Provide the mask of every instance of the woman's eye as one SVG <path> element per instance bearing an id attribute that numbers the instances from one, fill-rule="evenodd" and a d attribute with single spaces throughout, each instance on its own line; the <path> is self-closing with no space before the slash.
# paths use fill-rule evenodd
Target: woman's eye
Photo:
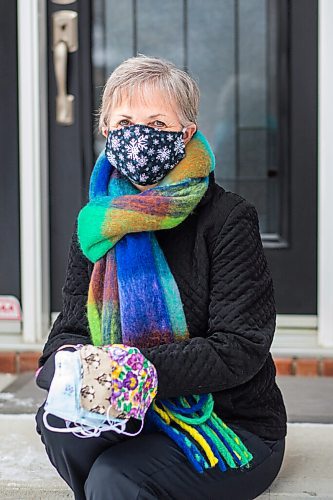
<path id="1" fill-rule="evenodd" d="M 163 122 L 158 120 L 156 120 L 153 122 L 153 126 L 156 127 L 164 127 L 167 125 Z"/>
<path id="2" fill-rule="evenodd" d="M 124 119 L 122 120 L 120 120 L 118 124 L 118 125 L 123 126 L 128 126 L 130 122 L 128 121 L 130 120 Z"/>

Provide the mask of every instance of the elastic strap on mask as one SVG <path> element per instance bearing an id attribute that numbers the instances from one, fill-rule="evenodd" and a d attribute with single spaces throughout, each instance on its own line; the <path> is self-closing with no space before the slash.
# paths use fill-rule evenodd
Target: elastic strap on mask
<path id="1" fill-rule="evenodd" d="M 67 421 L 66 420 L 66 425 L 68 429 L 72 432 L 73 435 L 80 438 L 99 437 L 102 432 L 105 431 L 113 431 L 115 430 L 118 423 L 110 425 L 102 424 L 101 425 L 97 427 L 81 424 L 80 425 L 74 424 L 74 427 L 70 427 L 71 422 Z"/>
<path id="2" fill-rule="evenodd" d="M 48 423 L 47 418 L 51 412 L 45 410 L 43 416 L 43 422 L 46 428 L 50 430 L 55 432 L 66 433 L 71 433 L 79 437 L 98 437 L 102 431 L 114 430 L 116 426 L 120 424 L 124 429 L 126 425 L 126 421 L 120 421 L 119 419 L 114 423 L 109 422 L 109 424 L 102 424 L 99 426 L 94 427 L 89 425 L 79 424 L 74 424 L 71 428 L 71 421 L 65 420 L 66 427 L 58 428 L 59 427 L 54 427 Z M 77 434 L 79 432 L 82 434 Z"/>
<path id="3" fill-rule="evenodd" d="M 59 351 L 65 349 L 69 347 L 73 348 L 74 346 L 75 350 L 79 350 L 82 346 L 83 348 L 83 344 L 71 345 L 73 344 L 66 344 L 61 346 L 56 350 Z"/>
<path id="4" fill-rule="evenodd" d="M 46 428 L 49 430 L 62 433 L 68 433 L 72 432 L 72 429 L 68 427 L 64 428 L 60 428 L 54 427 L 48 423 L 47 418 L 49 414 L 51 414 L 52 413 L 45 410 L 43 416 L 43 422 Z"/>
<path id="5" fill-rule="evenodd" d="M 70 427 L 70 422 L 66 420 L 66 425 L 69 430 L 76 436 L 82 438 L 96 437 L 100 436 L 101 432 L 106 431 L 113 431 L 119 434 L 122 434 L 130 436 L 136 436 L 141 432 L 143 427 L 144 421 L 142 420 L 140 428 L 136 433 L 129 433 L 125 431 L 126 425 L 129 419 L 110 419 L 109 415 L 107 415 L 107 424 L 102 424 L 98 427 L 86 426 L 82 424 L 80 425 L 75 425 L 74 427 Z"/>
<path id="6" fill-rule="evenodd" d="M 117 428 L 113 429 L 118 433 L 119 433 L 130 436 L 135 436 L 139 434 L 142 430 L 144 422 L 144 421 L 142 418 L 140 429 L 135 433 L 129 433 L 125 431 L 124 430 L 125 427 L 127 422 L 130 419 L 126 419 L 124 428 L 119 431 L 118 432 Z M 106 414 L 107 420 L 110 424 L 111 426 L 112 418 L 110 422 L 110 417 L 109 413 L 112 406 L 110 405 L 107 410 L 107 416 Z"/>
<path id="7" fill-rule="evenodd" d="M 135 433 L 129 433 L 125 431 L 126 425 L 129 419 L 114 419 L 110 418 L 109 412 L 112 407 L 111 404 L 107 411 L 106 419 L 108 423 L 102 424 L 98 426 L 94 426 L 74 423 L 73 427 L 70 426 L 72 422 L 65 420 L 66 427 L 60 428 L 54 427 L 48 423 L 47 418 L 50 413 L 45 410 L 43 416 L 43 423 L 47 429 L 55 432 L 66 433 L 71 433 L 77 437 L 83 438 L 96 437 L 100 436 L 101 432 L 106 431 L 114 431 L 120 434 L 124 434 L 130 436 L 136 436 L 142 431 L 144 420 L 142 419 L 141 425 L 139 430 Z"/>
<path id="8" fill-rule="evenodd" d="M 125 431 L 122 432 L 122 434 L 130 436 L 135 436 L 139 434 L 142 430 L 144 424 L 144 420 L 142 418 L 141 423 L 141 425 L 139 430 L 137 432 L 133 433 L 129 433 Z"/>

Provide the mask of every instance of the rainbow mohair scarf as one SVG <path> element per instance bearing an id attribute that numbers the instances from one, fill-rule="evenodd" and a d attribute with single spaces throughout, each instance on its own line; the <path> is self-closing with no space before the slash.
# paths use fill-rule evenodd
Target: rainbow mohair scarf
<path id="1" fill-rule="evenodd" d="M 94 265 L 89 286 L 87 305 L 87 316 L 93 345 L 102 345 L 118 343 L 144 348 L 189 339 L 189 333 L 178 287 L 153 231 L 172 228 L 184 221 L 205 194 L 209 181 L 209 174 L 215 167 L 215 157 L 207 140 L 201 132 L 197 131 L 185 147 L 186 156 L 154 187 L 141 192 L 112 166 L 102 150 L 96 162 L 90 178 L 89 201 L 80 211 L 78 217 L 78 239 L 82 252 Z M 153 401 L 146 414 L 146 429 L 160 429 L 178 444 L 199 473 L 217 464 L 223 472 L 228 467 L 234 468 L 247 465 L 253 457 L 235 434 L 213 411 L 214 402 L 212 394 L 204 394 Z"/>

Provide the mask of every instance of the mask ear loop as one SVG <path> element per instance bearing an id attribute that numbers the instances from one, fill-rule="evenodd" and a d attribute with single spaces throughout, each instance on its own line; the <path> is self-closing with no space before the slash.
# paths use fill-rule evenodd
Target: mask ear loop
<path id="1" fill-rule="evenodd" d="M 98 437 L 100 436 L 101 432 L 106 431 L 112 430 L 120 434 L 124 434 L 130 436 L 135 436 L 141 433 L 144 424 L 144 420 L 142 418 L 140 428 L 137 432 L 133 433 L 129 433 L 125 431 L 126 425 L 129 419 L 110 419 L 110 415 L 109 413 L 112 406 L 111 404 L 108 408 L 106 418 L 108 424 L 102 424 L 98 427 L 86 426 L 83 424 L 74 424 L 74 427 L 70 427 L 71 421 L 65 420 L 66 428 L 62 428 L 54 427 L 47 422 L 47 417 L 50 413 L 44 410 L 43 419 L 43 423 L 47 429 L 55 432 L 66 433 L 71 433 L 77 437 L 81 438 Z M 118 427 L 119 424 L 120 430 Z"/>
<path id="2" fill-rule="evenodd" d="M 126 425 L 126 421 L 122 419 L 113 419 L 113 421 L 110 421 L 109 412 L 112 407 L 111 404 L 108 408 L 106 418 L 108 424 L 102 423 L 95 427 L 83 424 L 78 424 L 74 423 L 74 427 L 70 427 L 70 421 L 66 421 L 67 428 L 71 429 L 73 434 L 78 437 L 84 438 L 87 437 L 96 437 L 100 436 L 101 432 L 106 431 L 115 431 L 121 434 Z M 120 431 L 117 427 L 118 423 L 121 427 Z M 73 430 L 77 427 L 77 431 Z M 78 434 L 78 432 L 82 434 Z"/>
<path id="3" fill-rule="evenodd" d="M 49 430 L 62 433 L 68 433 L 73 432 L 73 428 L 70 428 L 69 425 L 69 421 L 65 421 L 66 423 L 66 428 L 62 428 L 54 427 L 48 423 L 47 418 L 50 413 L 51 412 L 45 411 L 44 410 L 43 418 L 43 422 L 46 428 Z"/>
<path id="4" fill-rule="evenodd" d="M 129 436 L 135 436 L 139 434 L 142 430 L 144 422 L 143 420 L 142 420 L 140 429 L 135 433 L 129 433 L 125 431 L 126 426 L 129 420 L 129 418 L 125 419 L 119 419 L 111 417 L 110 416 L 110 410 L 113 408 L 112 405 L 109 405 L 106 415 L 106 419 L 108 423 L 108 424 L 104 430 L 112 430 L 120 434 L 128 435 Z M 117 427 L 120 426 L 120 428 Z"/>
<path id="5" fill-rule="evenodd" d="M 143 427 L 144 421 L 142 418 L 141 423 L 140 429 L 137 432 L 133 433 L 129 433 L 124 430 L 126 427 L 127 422 L 128 424 L 129 419 L 128 417 L 128 419 L 124 419 L 122 420 L 121 429 L 119 432 L 115 426 L 115 429 L 114 430 L 119 433 L 130 436 L 135 436 L 141 433 Z M 112 405 L 110 405 L 107 410 L 107 420 L 110 425 L 112 425 L 112 422 L 110 421 L 110 417 L 109 413 L 111 408 L 112 408 Z"/>
<path id="6" fill-rule="evenodd" d="M 94 437 L 98 437 L 104 431 L 114 431 L 118 433 L 123 433 L 123 429 L 126 427 L 126 422 L 118 422 L 115 424 L 108 419 L 109 424 L 102 424 L 98 427 L 93 427 L 81 425 L 75 426 L 80 430 L 76 431 L 74 429 L 76 428 L 69 428 L 70 422 L 66 422 L 67 427 L 72 430 L 73 435 L 82 438 Z M 120 429 L 116 428 L 117 424 L 120 424 L 122 428 Z"/>
<path id="7" fill-rule="evenodd" d="M 66 427 L 71 430 L 72 434 L 76 436 L 77 437 L 82 438 L 99 437 L 101 433 L 101 432 L 100 428 L 82 424 L 78 425 L 79 424 L 74 424 L 74 427 L 70 427 L 70 421 L 66 421 Z"/>
<path id="8" fill-rule="evenodd" d="M 70 427 L 70 421 L 66 420 L 66 424 L 68 431 L 74 433 L 72 434 L 80 438 L 96 437 L 100 436 L 101 432 L 106 431 L 115 431 L 122 434 L 126 426 L 127 421 L 123 419 L 114 419 L 110 420 L 109 412 L 112 407 L 111 405 L 108 407 L 106 419 L 108 422 L 108 424 L 101 424 L 97 427 L 93 427 L 88 425 L 82 424 L 74 424 L 74 427 Z M 120 425 L 121 429 L 118 429 L 117 425 Z"/>
<path id="9" fill-rule="evenodd" d="M 75 350 L 78 350 L 83 347 L 83 344 L 72 345 L 70 344 L 66 344 L 61 346 L 57 349 L 57 352 L 61 350 L 69 347 L 73 348 L 74 346 Z"/>
<path id="10" fill-rule="evenodd" d="M 70 433 L 80 438 L 98 437 L 103 430 L 110 430 L 109 427 L 103 428 L 102 426 L 101 428 L 88 426 L 74 424 L 74 428 L 70 426 L 71 422 L 67 420 L 65 420 L 66 427 L 62 428 L 54 427 L 48 423 L 47 418 L 50 413 L 45 411 L 43 415 L 43 422 L 46 428 L 51 431 L 55 432 L 64 433 Z"/>
<path id="11" fill-rule="evenodd" d="M 125 431 L 121 433 L 129 436 L 134 436 L 138 435 L 142 431 L 144 423 L 144 422 L 143 418 L 141 421 L 141 425 L 139 430 L 135 433 L 129 433 Z"/>
<path id="12" fill-rule="evenodd" d="M 51 413 L 45 411 L 43 415 L 43 422 L 46 428 L 51 431 L 55 432 L 64 433 L 71 433 L 76 436 L 82 438 L 93 437 L 97 437 L 101 434 L 100 429 L 87 426 L 86 427 L 82 426 L 75 425 L 75 427 L 70 427 L 70 421 L 65 420 L 66 427 L 62 428 L 54 427 L 47 422 L 47 416 Z M 77 434 L 77 432 L 82 432 L 82 434 Z M 80 431 L 76 430 L 80 427 Z"/>

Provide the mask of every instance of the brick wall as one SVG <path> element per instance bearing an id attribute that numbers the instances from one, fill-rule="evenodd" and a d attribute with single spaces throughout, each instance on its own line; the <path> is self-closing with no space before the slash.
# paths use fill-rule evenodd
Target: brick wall
<path id="1" fill-rule="evenodd" d="M 333 358 L 305 358 L 289 357 L 277 358 L 274 359 L 278 375 L 318 376 L 333 376 Z M 38 359 L 40 356 L 40 352 L 0 352 L 0 373 L 20 373 L 28 371 L 35 371 L 38 367 Z"/>

